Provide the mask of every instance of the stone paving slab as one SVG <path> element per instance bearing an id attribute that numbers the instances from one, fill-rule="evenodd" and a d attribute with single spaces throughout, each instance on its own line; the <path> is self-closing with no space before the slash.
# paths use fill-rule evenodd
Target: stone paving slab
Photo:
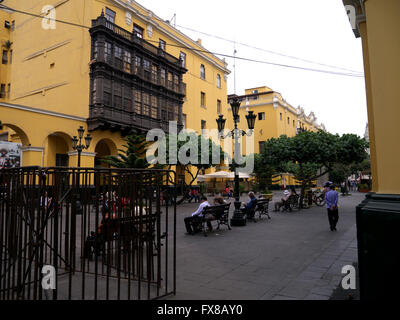
<path id="1" fill-rule="evenodd" d="M 269 299 L 276 300 L 299 299 L 322 300 L 330 298 L 334 289 L 338 286 L 342 278 L 341 269 L 344 265 L 351 264 L 357 261 L 357 247 L 355 221 L 355 208 L 364 198 L 363 194 L 355 193 L 350 196 L 340 198 L 338 232 L 330 232 L 325 208 L 313 207 L 292 213 L 270 212 L 272 220 L 264 219 L 256 223 L 250 222 L 244 227 L 233 227 L 231 231 L 222 226 L 220 231 L 215 230 L 205 237 L 201 234 L 185 235 L 183 219 L 197 209 L 198 204 L 184 204 L 178 207 L 177 218 L 177 295 L 168 299 L 184 300 L 189 299 L 203 299 L 207 300 L 220 299 L 226 300 L 241 299 Z M 281 197 L 282 192 L 274 192 L 274 202 Z"/>

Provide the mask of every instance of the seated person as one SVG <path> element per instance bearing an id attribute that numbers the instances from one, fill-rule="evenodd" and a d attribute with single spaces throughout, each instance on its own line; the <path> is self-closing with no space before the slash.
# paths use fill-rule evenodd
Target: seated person
<path id="1" fill-rule="evenodd" d="M 245 214 L 246 214 L 247 218 L 253 218 L 254 216 L 255 211 L 254 211 L 257 201 L 254 192 L 249 192 L 248 197 L 249 195 L 250 201 L 246 204 L 245 204 L 244 208 L 241 208 L 242 213 Z"/>
<path id="2" fill-rule="evenodd" d="M 221 205 L 226 204 L 226 203 L 222 196 L 220 195 L 219 195 L 215 197 L 214 200 L 214 205 Z"/>
<path id="3" fill-rule="evenodd" d="M 206 196 L 202 196 L 201 199 L 201 203 L 197 210 L 189 217 L 185 217 L 184 221 L 186 228 L 188 234 L 192 234 L 198 230 L 199 232 L 198 227 L 201 222 L 202 214 L 204 208 L 210 205 L 207 200 Z M 210 229 L 211 222 L 209 221 L 208 220 L 207 224 Z M 193 229 L 191 228 L 194 227 Z"/>
<path id="4" fill-rule="evenodd" d="M 275 212 L 280 210 L 280 208 L 286 204 L 289 199 L 290 195 L 291 195 L 289 191 L 287 190 L 285 190 L 282 199 L 281 197 L 281 201 L 275 203 L 274 206 L 274 210 Z"/>

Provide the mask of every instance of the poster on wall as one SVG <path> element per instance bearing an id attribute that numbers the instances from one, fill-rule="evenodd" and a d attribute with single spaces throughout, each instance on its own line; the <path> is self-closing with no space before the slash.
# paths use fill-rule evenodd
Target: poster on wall
<path id="1" fill-rule="evenodd" d="M 19 143 L 5 142 L 7 141 L 0 141 L 0 169 L 3 168 L 11 168 L 20 167 L 21 163 L 21 151 L 22 145 Z"/>

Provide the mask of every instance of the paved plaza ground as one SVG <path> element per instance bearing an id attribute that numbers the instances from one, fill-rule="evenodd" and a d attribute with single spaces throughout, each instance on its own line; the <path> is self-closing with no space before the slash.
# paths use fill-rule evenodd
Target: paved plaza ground
<path id="1" fill-rule="evenodd" d="M 190 299 L 256 300 L 309 299 L 325 300 L 330 299 L 347 299 L 349 294 L 338 287 L 342 278 L 341 270 L 344 265 L 351 265 L 357 262 L 357 252 L 355 207 L 364 199 L 365 195 L 354 191 L 351 195 L 339 198 L 339 221 L 336 232 L 330 232 L 326 209 L 316 206 L 296 212 L 273 212 L 270 204 L 271 221 L 264 217 L 256 223 L 249 221 L 245 227 L 233 227 L 230 232 L 226 226 L 221 226 L 221 231 L 214 230 L 205 238 L 202 233 L 194 235 L 186 235 L 183 219 L 194 211 L 199 205 L 195 203 L 179 205 L 177 215 L 177 294 L 169 299 L 183 300 Z M 274 192 L 273 202 L 279 200 L 283 192 Z M 231 215 L 234 208 L 232 202 Z"/>

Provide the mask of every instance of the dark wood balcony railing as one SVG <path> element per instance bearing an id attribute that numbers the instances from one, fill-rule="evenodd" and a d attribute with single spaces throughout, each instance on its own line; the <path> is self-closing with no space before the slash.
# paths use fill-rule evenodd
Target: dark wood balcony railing
<path id="1" fill-rule="evenodd" d="M 149 51 L 155 55 L 159 55 L 167 59 L 171 63 L 181 66 L 181 60 L 175 57 L 164 51 L 132 33 L 129 32 L 115 24 L 114 24 L 109 21 L 104 17 L 101 16 L 96 19 L 92 21 L 92 27 L 103 26 L 112 31 L 117 35 L 125 39 L 139 44 Z"/>

